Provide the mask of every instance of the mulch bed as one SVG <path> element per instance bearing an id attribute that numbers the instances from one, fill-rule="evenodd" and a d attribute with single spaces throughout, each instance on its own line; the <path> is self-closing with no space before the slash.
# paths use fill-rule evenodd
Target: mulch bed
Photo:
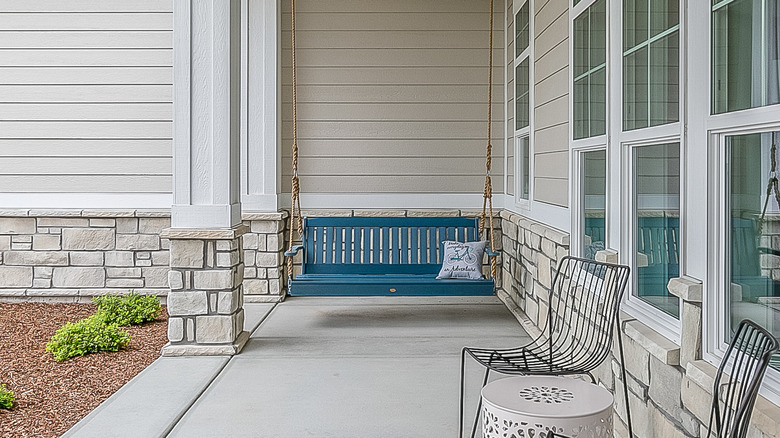
<path id="1" fill-rule="evenodd" d="M 57 363 L 44 347 L 55 331 L 69 321 L 74 322 L 96 312 L 93 304 L 0 303 L 0 382 L 15 394 L 16 402 L 11 411 L 0 409 L 0 436 L 29 437 L 57 437 L 65 432 L 137 374 L 159 357 L 161 348 L 167 341 L 167 313 L 163 312 L 157 320 L 143 325 L 123 328 L 131 334 L 131 340 L 126 349 L 113 353 L 92 354 Z"/>

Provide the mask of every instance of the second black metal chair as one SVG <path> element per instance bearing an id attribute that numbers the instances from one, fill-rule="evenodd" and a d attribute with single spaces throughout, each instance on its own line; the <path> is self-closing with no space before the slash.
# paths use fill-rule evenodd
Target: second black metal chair
<path id="1" fill-rule="evenodd" d="M 766 370 L 772 356 L 778 349 L 778 341 L 768 332 L 749 320 L 743 320 L 739 325 L 720 365 L 714 382 L 712 407 L 708 429 L 708 437 L 713 433 L 719 438 L 744 438 L 747 434 L 751 414 Z"/>
<path id="2" fill-rule="evenodd" d="M 549 293 L 549 311 L 540 335 L 527 344 L 516 348 L 504 349 L 493 349 L 465 347 L 462 351 L 461 364 L 460 413 L 459 436 L 463 436 L 465 377 L 465 360 L 467 355 L 486 368 L 482 385 L 486 385 L 491 371 L 502 374 L 521 375 L 588 375 L 595 384 L 595 379 L 592 373 L 609 355 L 615 328 L 620 332 L 618 312 L 620 303 L 628 282 L 630 269 L 625 266 L 566 256 L 560 262 Z M 629 431 L 632 432 L 623 355 L 622 339 L 618 334 L 618 341 Z M 481 398 L 471 432 L 474 437 L 481 408 Z"/>

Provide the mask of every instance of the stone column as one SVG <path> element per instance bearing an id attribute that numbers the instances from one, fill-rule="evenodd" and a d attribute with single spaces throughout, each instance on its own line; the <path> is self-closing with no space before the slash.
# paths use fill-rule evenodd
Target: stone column
<path id="1" fill-rule="evenodd" d="M 161 234 L 170 241 L 171 269 L 169 275 L 170 293 L 168 297 L 169 327 L 169 344 L 163 348 L 163 355 L 228 355 L 238 353 L 249 338 L 243 328 L 243 255 L 241 237 L 248 229 L 241 222 L 240 183 L 240 82 L 241 0 L 177 0 L 174 5 L 174 186 L 171 227 Z"/>
<path id="2" fill-rule="evenodd" d="M 244 265 L 242 259 L 243 248 L 241 236 L 250 229 L 244 225 L 240 225 L 232 229 L 224 230 L 203 230 L 167 229 L 162 236 L 170 240 L 170 263 L 169 282 L 171 291 L 168 297 L 169 324 L 168 329 L 169 344 L 163 348 L 163 356 L 198 355 L 230 355 L 238 353 L 249 339 L 249 333 L 243 330 L 244 317 L 243 304 L 243 279 Z"/>

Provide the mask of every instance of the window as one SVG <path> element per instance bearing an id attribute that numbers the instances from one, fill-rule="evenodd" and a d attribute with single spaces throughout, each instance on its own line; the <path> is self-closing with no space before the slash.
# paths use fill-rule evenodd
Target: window
<path id="1" fill-rule="evenodd" d="M 712 0 L 712 113 L 717 114 L 780 103 L 780 10 L 777 0 Z"/>
<path id="2" fill-rule="evenodd" d="M 520 200 L 528 200 L 530 196 L 530 168 L 531 151 L 530 136 L 531 112 L 531 50 L 530 37 L 531 33 L 530 6 L 530 0 L 522 3 L 515 14 L 515 53 L 514 66 L 515 78 L 514 82 L 515 86 L 515 142 L 517 178 L 516 198 Z"/>
<path id="3" fill-rule="evenodd" d="M 597 0 L 576 18 L 573 23 L 574 31 L 573 68 L 574 83 L 573 88 L 573 139 L 578 139 L 606 134 L 606 126 L 606 0 Z"/>
<path id="4" fill-rule="evenodd" d="M 679 118 L 679 7 L 678 0 L 623 0 L 623 127 L 625 131 L 677 122 Z"/>
<path id="5" fill-rule="evenodd" d="M 606 209 L 606 150 L 601 150 L 582 152 L 581 165 L 582 180 L 581 184 L 583 196 L 582 203 L 582 216 L 581 220 L 582 228 L 580 235 L 581 239 L 582 257 L 595 260 L 596 252 L 605 249 L 606 234 L 605 223 Z"/>
<path id="6" fill-rule="evenodd" d="M 780 131 L 725 136 L 725 143 L 728 166 L 727 186 L 728 202 L 726 223 L 729 227 L 726 249 L 729 268 L 726 273 L 726 296 L 727 328 L 724 332 L 723 342 L 728 342 L 736 327 L 742 319 L 749 318 L 761 325 L 776 336 L 780 336 L 780 206 L 773 190 L 767 200 L 766 188 L 774 171 L 779 169 L 772 169 L 772 155 L 777 159 L 780 146 Z"/>
<path id="7" fill-rule="evenodd" d="M 680 162 L 679 143 L 633 147 L 633 182 L 634 200 L 633 229 L 635 254 L 633 272 L 634 284 L 633 295 L 652 307 L 676 319 L 679 319 L 679 299 L 668 292 L 666 286 L 670 278 L 679 277 Z"/>

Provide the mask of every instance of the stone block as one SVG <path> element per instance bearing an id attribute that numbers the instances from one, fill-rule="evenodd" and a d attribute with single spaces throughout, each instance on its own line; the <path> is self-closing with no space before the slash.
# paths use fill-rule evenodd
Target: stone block
<path id="1" fill-rule="evenodd" d="M 4 253 L 4 264 L 12 266 L 66 266 L 69 264 L 68 259 L 68 254 L 60 251 L 12 251 Z"/>
<path id="2" fill-rule="evenodd" d="M 239 251 L 232 251 L 230 252 L 223 252 L 217 253 L 216 258 L 216 263 L 217 267 L 228 268 L 237 265 L 239 262 Z"/>
<path id="3" fill-rule="evenodd" d="M 179 342 L 183 340 L 184 336 L 184 319 L 171 317 L 168 321 L 168 338 L 170 342 Z"/>
<path id="4" fill-rule="evenodd" d="M 252 233 L 248 233 L 242 236 L 243 244 L 244 248 L 249 249 L 258 249 L 258 234 Z"/>
<path id="5" fill-rule="evenodd" d="M 69 228 L 62 229 L 62 248 L 65 250 L 113 250 L 115 247 L 115 231 L 111 229 Z"/>
<path id="6" fill-rule="evenodd" d="M 283 235 L 277 234 L 270 234 L 266 236 L 266 251 L 274 252 L 281 251 L 284 246 L 284 240 Z"/>
<path id="7" fill-rule="evenodd" d="M 250 225 L 251 232 L 255 233 L 264 234 L 276 233 L 279 231 L 283 230 L 283 226 L 280 221 L 270 220 L 265 220 L 261 221 L 252 221 Z"/>
<path id="8" fill-rule="evenodd" d="M 54 269 L 53 276 L 53 286 L 66 288 L 73 287 L 104 287 L 106 278 L 105 269 L 97 267 L 59 267 Z"/>
<path id="9" fill-rule="evenodd" d="M 216 240 L 216 251 L 233 251 L 238 249 L 239 243 L 239 239 L 233 239 L 229 240 Z"/>
<path id="10" fill-rule="evenodd" d="M 548 289 L 552 288 L 552 269 L 551 262 L 549 258 L 545 256 L 539 256 L 537 264 L 538 282 L 544 287 Z"/>
<path id="11" fill-rule="evenodd" d="M 152 251 L 160 250 L 160 239 L 158 235 L 136 234 L 121 234 L 116 236 L 116 250 L 129 250 Z"/>
<path id="12" fill-rule="evenodd" d="M 272 279 L 268 280 L 269 293 L 272 294 L 280 294 L 281 292 L 281 281 L 277 279 Z"/>
<path id="13" fill-rule="evenodd" d="M 36 266 L 35 268 L 34 266 L 34 277 L 37 278 L 51 279 L 53 274 L 53 267 L 40 267 Z"/>
<path id="14" fill-rule="evenodd" d="M 44 235 L 40 234 L 33 236 L 32 247 L 33 250 L 41 251 L 50 250 L 61 250 L 61 239 L 60 235 Z"/>
<path id="15" fill-rule="evenodd" d="M 256 266 L 266 268 L 278 268 L 281 263 L 280 258 L 280 254 L 276 253 L 257 253 L 255 262 Z"/>
<path id="16" fill-rule="evenodd" d="M 104 252 L 70 252 L 70 264 L 74 266 L 104 266 Z"/>
<path id="17" fill-rule="evenodd" d="M 624 339 L 624 353 L 626 364 L 626 370 L 636 379 L 646 385 L 649 385 L 650 381 L 650 371 L 649 367 L 650 357 L 649 353 L 638 344 L 630 339 Z"/>
<path id="18" fill-rule="evenodd" d="M 228 315 L 234 313 L 238 308 L 240 304 L 240 293 L 239 289 L 231 291 L 220 292 L 218 293 L 216 310 L 217 308 L 217 313 L 222 314 Z"/>
<path id="19" fill-rule="evenodd" d="M 34 234 L 36 231 L 36 218 L 12 217 L 0 217 L 0 234 Z"/>
<path id="20" fill-rule="evenodd" d="M 134 266 L 134 253 L 127 251 L 110 251 L 105 253 L 105 266 Z"/>
<path id="21" fill-rule="evenodd" d="M 198 316 L 196 319 L 196 329 L 195 337 L 197 343 L 231 343 L 236 339 L 237 333 L 235 333 L 233 315 L 215 315 L 213 316 Z"/>
<path id="22" fill-rule="evenodd" d="M 248 279 L 243 282 L 244 289 L 244 293 L 248 295 L 265 295 L 269 293 L 269 289 L 268 280 L 256 279 Z"/>
<path id="23" fill-rule="evenodd" d="M 699 421 L 703 423 L 708 422 L 712 403 L 712 397 L 711 388 L 706 389 L 701 387 L 687 376 L 683 376 L 681 387 L 681 397 L 682 405 Z"/>
<path id="24" fill-rule="evenodd" d="M 153 265 L 162 266 L 168 266 L 170 262 L 170 256 L 169 251 L 156 251 L 151 253 L 151 259 Z"/>
<path id="25" fill-rule="evenodd" d="M 152 266 L 152 261 L 150 260 L 137 260 L 135 264 L 136 266 L 141 267 L 148 267 Z"/>
<path id="26" fill-rule="evenodd" d="M 145 234 L 158 235 L 162 233 L 162 230 L 170 227 L 170 218 L 140 218 L 138 224 L 138 233 Z"/>
<path id="27" fill-rule="evenodd" d="M 679 367 L 665 364 L 654 357 L 650 357 L 650 384 L 648 394 L 655 404 L 662 407 L 666 412 L 674 418 L 678 418 L 682 409 L 682 404 L 680 396 L 682 383 L 683 372 Z"/>
<path id="28" fill-rule="evenodd" d="M 648 434 L 649 426 L 649 413 L 647 404 L 630 391 L 629 394 L 629 403 L 632 420 L 632 424 L 634 433 L 638 438 L 660 438 Z M 624 422 L 626 422 L 626 403 L 622 390 L 618 395 L 614 397 L 614 407 L 616 415 Z M 615 380 L 616 388 L 622 388 L 623 382 L 616 375 Z"/>
<path id="29" fill-rule="evenodd" d="M 11 237 L 9 236 L 0 236 L 0 251 L 7 251 L 11 249 Z"/>
<path id="30" fill-rule="evenodd" d="M 681 308 L 681 317 L 682 327 L 680 353 L 680 362 L 681 366 L 686 367 L 689 362 L 701 359 L 702 345 L 702 310 L 699 304 L 683 301 Z"/>
<path id="31" fill-rule="evenodd" d="M 134 234 L 138 233 L 139 227 L 139 220 L 136 218 L 116 218 L 116 229 L 117 233 L 124 234 Z"/>
<path id="32" fill-rule="evenodd" d="M 135 253 L 136 257 L 136 259 L 141 260 L 151 260 L 151 252 L 147 251 L 139 251 Z"/>
<path id="33" fill-rule="evenodd" d="M 557 255 L 557 245 L 549 239 L 544 238 L 541 242 L 541 247 L 542 253 L 552 260 L 556 259 Z"/>
<path id="34" fill-rule="evenodd" d="M 141 278 L 141 268 L 131 267 L 133 268 L 128 267 L 124 268 L 106 268 L 106 272 L 108 277 L 113 278 Z"/>
<path id="35" fill-rule="evenodd" d="M 183 280 L 183 276 L 182 272 L 178 271 L 170 270 L 168 274 L 168 286 L 173 290 L 179 290 L 184 288 Z"/>
<path id="36" fill-rule="evenodd" d="M 170 270 L 167 266 L 165 267 L 142 267 L 142 275 L 145 287 L 150 288 L 164 288 L 168 287 L 168 274 Z"/>
<path id="37" fill-rule="evenodd" d="M 203 268 L 205 259 L 204 241 L 198 240 L 170 240 L 170 266 L 177 268 Z"/>
<path id="38" fill-rule="evenodd" d="M 184 316 L 207 315 L 209 310 L 207 298 L 207 293 L 203 291 L 184 291 L 182 292 L 171 292 L 167 299 L 168 307 L 167 309 L 170 316 Z"/>
<path id="39" fill-rule="evenodd" d="M 0 288 L 29 287 L 33 285 L 33 268 L 28 266 L 0 266 Z"/>
<path id="40" fill-rule="evenodd" d="M 108 278 L 105 283 L 106 287 L 111 288 L 132 289 L 139 288 L 143 288 L 144 284 L 143 279 L 127 278 Z"/>
<path id="41" fill-rule="evenodd" d="M 232 270 L 224 269 L 226 270 L 219 270 L 197 271 L 193 272 L 194 287 L 197 289 L 212 290 L 219 290 L 232 289 L 234 286 Z"/>
<path id="42" fill-rule="evenodd" d="M 111 228 L 115 227 L 116 223 L 114 219 L 108 218 L 93 218 L 89 220 L 89 227 L 106 228 Z"/>
<path id="43" fill-rule="evenodd" d="M 244 268 L 244 277 L 245 279 L 250 278 L 257 278 L 257 268 L 253 267 L 248 267 L 248 266 Z"/>
<path id="44" fill-rule="evenodd" d="M 274 279 L 282 279 L 282 271 L 277 268 L 267 269 L 265 278 Z"/>
<path id="45" fill-rule="evenodd" d="M 652 437 L 677 438 L 685 438 L 684 432 L 673 422 L 661 411 L 655 406 L 649 403 L 648 408 L 649 416 L 648 427 L 649 425 L 648 435 Z"/>

